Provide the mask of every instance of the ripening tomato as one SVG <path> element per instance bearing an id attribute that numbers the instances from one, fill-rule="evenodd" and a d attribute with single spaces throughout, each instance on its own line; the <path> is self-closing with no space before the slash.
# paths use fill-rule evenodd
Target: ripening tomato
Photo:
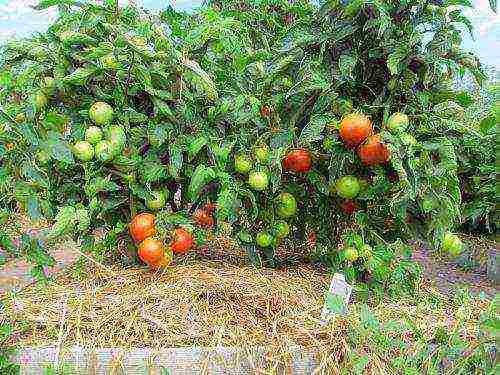
<path id="1" fill-rule="evenodd" d="M 167 198 L 167 196 L 166 192 L 162 191 L 154 191 L 152 192 L 151 193 L 151 198 L 146 201 L 146 206 L 151 210 L 156 211 L 161 209 L 165 207 Z"/>
<path id="2" fill-rule="evenodd" d="M 387 128 L 390 132 L 395 133 L 397 133 L 402 132 L 406 130 L 409 124 L 409 119 L 407 115 L 403 113 L 395 112 L 397 113 L 392 114 L 388 120 L 387 123 Z"/>
<path id="3" fill-rule="evenodd" d="M 194 212 L 193 217 L 194 221 L 201 227 L 211 228 L 214 224 L 214 220 L 213 218 L 206 210 L 202 209 L 198 209 Z"/>
<path id="4" fill-rule="evenodd" d="M 269 148 L 267 145 L 263 144 L 264 145 L 260 145 L 254 149 L 254 156 L 255 158 L 258 162 L 259 163 L 264 165 L 268 163 L 270 153 Z"/>
<path id="5" fill-rule="evenodd" d="M 358 258 L 358 252 L 356 248 L 351 246 L 344 248 L 343 253 L 343 255 L 344 259 L 350 262 L 353 262 L 357 260 Z"/>
<path id="6" fill-rule="evenodd" d="M 183 228 L 178 228 L 174 230 L 173 240 L 170 245 L 170 247 L 174 254 L 184 254 L 194 246 L 194 239 L 192 234 Z"/>
<path id="7" fill-rule="evenodd" d="M 350 215 L 351 215 L 359 209 L 358 205 L 352 200 L 348 199 L 341 203 L 341 209 L 345 214 Z"/>
<path id="8" fill-rule="evenodd" d="M 255 190 L 260 191 L 267 189 L 269 182 L 269 177 L 267 173 L 262 171 L 254 171 L 249 174 L 248 181 L 249 185 Z"/>
<path id="9" fill-rule="evenodd" d="M 165 248 L 163 243 L 159 240 L 152 237 L 148 237 L 139 244 L 138 251 L 138 255 L 141 260 L 145 263 L 149 265 L 154 264 L 160 262 L 164 258 L 165 252 Z"/>
<path id="10" fill-rule="evenodd" d="M 107 162 L 113 159 L 113 154 L 111 148 L 111 146 L 109 142 L 105 140 L 103 140 L 98 142 L 95 146 L 95 154 L 98 160 L 102 161 L 103 162 Z"/>
<path id="11" fill-rule="evenodd" d="M 276 200 L 276 211 L 277 215 L 281 218 L 287 218 L 291 217 L 296 214 L 297 210 L 297 202 L 295 198 L 292 194 L 285 192 L 279 194 Z"/>
<path id="12" fill-rule="evenodd" d="M 444 235 L 442 243 L 442 250 L 450 254 L 451 256 L 456 257 L 462 253 L 463 249 L 463 243 L 460 238 L 456 235 L 450 232 L 448 232 Z"/>
<path id="13" fill-rule="evenodd" d="M 99 127 L 95 126 L 90 126 L 90 127 L 86 129 L 85 136 L 85 140 L 90 143 L 90 144 L 95 145 L 100 141 L 103 139 L 103 133 L 101 129 Z"/>
<path id="14" fill-rule="evenodd" d="M 140 213 L 134 217 L 129 226 L 129 230 L 132 238 L 137 242 L 140 242 L 144 240 L 149 237 L 151 237 L 156 233 L 155 220 L 155 216 L 149 213 Z"/>
<path id="15" fill-rule="evenodd" d="M 235 170 L 239 173 L 245 174 L 249 173 L 253 166 L 252 160 L 250 158 L 243 154 L 239 154 L 235 156 L 234 163 Z"/>
<path id="16" fill-rule="evenodd" d="M 73 147 L 73 152 L 78 159 L 86 162 L 92 160 L 94 156 L 94 149 L 92 145 L 88 142 L 84 141 L 77 141 Z"/>
<path id="17" fill-rule="evenodd" d="M 369 118 L 362 114 L 358 113 L 352 113 L 342 119 L 340 126 L 339 133 L 341 137 L 348 147 L 355 147 L 362 143 L 366 139 L 373 133 L 373 127 L 372 123 Z"/>
<path id="18" fill-rule="evenodd" d="M 95 124 L 100 125 L 106 125 L 112 122 L 114 113 L 113 108 L 108 104 L 104 102 L 96 102 L 89 108 L 89 117 Z"/>
<path id="19" fill-rule="evenodd" d="M 287 171 L 292 171 L 298 173 L 307 172 L 311 170 L 312 164 L 312 158 L 311 154 L 308 150 L 302 149 L 296 149 L 289 152 L 285 157 L 282 162 L 283 169 Z"/>
<path id="20" fill-rule="evenodd" d="M 273 228 L 276 234 L 276 237 L 281 239 L 286 237 L 288 236 L 290 232 L 290 228 L 289 224 L 285 221 L 283 220 L 279 220 L 281 221 L 277 221 L 274 225 Z"/>
<path id="21" fill-rule="evenodd" d="M 383 164 L 389 161 L 390 157 L 390 152 L 386 145 L 382 142 L 379 133 L 369 137 L 358 149 L 358 155 L 362 161 L 365 165 L 372 166 L 376 165 Z"/>
<path id="22" fill-rule="evenodd" d="M 272 243 L 273 238 L 272 237 L 267 231 L 262 231 L 257 234 L 256 239 L 257 245 L 260 247 L 269 247 Z"/>
<path id="23" fill-rule="evenodd" d="M 359 194 L 360 190 L 360 184 L 358 179 L 354 176 L 344 176 L 337 181 L 335 185 L 335 189 L 338 195 L 343 198 L 348 199 L 353 199 Z"/>

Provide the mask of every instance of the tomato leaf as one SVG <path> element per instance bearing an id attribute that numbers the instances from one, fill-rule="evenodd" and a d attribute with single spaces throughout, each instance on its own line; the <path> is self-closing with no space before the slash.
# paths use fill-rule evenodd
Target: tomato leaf
<path id="1" fill-rule="evenodd" d="M 188 189 L 188 198 L 193 201 L 198 195 L 206 184 L 214 179 L 215 179 L 216 175 L 215 171 L 210 167 L 208 167 L 200 163 L 196 168 L 191 178 Z"/>
<path id="2" fill-rule="evenodd" d="M 68 143 L 60 138 L 60 135 L 54 132 L 49 132 L 48 136 L 48 140 L 46 142 L 46 149 L 50 150 L 52 157 L 57 160 L 70 164 L 74 164 L 74 160 L 72 152 L 70 147 Z"/>

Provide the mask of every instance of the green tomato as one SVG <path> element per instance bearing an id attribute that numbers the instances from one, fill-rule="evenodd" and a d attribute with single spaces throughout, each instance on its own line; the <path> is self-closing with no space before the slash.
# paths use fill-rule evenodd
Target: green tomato
<path id="1" fill-rule="evenodd" d="M 282 239 L 288 236 L 290 232 L 290 228 L 289 224 L 285 221 L 284 220 L 280 220 L 275 223 L 273 227 L 277 237 Z"/>
<path id="2" fill-rule="evenodd" d="M 42 165 L 46 165 L 50 160 L 50 156 L 49 153 L 44 150 L 40 150 L 36 153 L 35 157 L 38 164 L 44 166 Z"/>
<path id="3" fill-rule="evenodd" d="M 108 104 L 104 102 L 96 102 L 89 108 L 89 117 L 95 124 L 100 125 L 107 125 L 112 121 L 114 113 L 113 108 Z"/>
<path id="4" fill-rule="evenodd" d="M 124 128 L 121 126 L 115 125 L 107 128 L 107 133 L 111 149 L 112 155 L 117 156 L 121 154 L 126 144 L 126 136 Z"/>
<path id="5" fill-rule="evenodd" d="M 409 124 L 409 119 L 407 115 L 406 114 L 397 112 L 391 115 L 387 122 L 387 127 L 390 132 L 394 133 L 398 133 L 402 132 L 406 130 Z"/>
<path id="6" fill-rule="evenodd" d="M 431 198 L 427 197 L 425 197 L 422 201 L 421 206 L 422 204 L 422 209 L 424 213 L 428 213 L 432 211 L 434 207 L 434 202 Z"/>
<path id="7" fill-rule="evenodd" d="M 456 257 L 462 253 L 463 249 L 463 243 L 460 238 L 456 235 L 450 232 L 448 232 L 444 235 L 442 243 L 442 250 L 445 252 L 449 253 L 451 256 Z"/>
<path id="8" fill-rule="evenodd" d="M 249 173 L 253 166 L 253 164 L 250 158 L 243 154 L 239 154 L 235 156 L 234 163 L 235 170 L 239 173 L 245 174 Z"/>
<path id="9" fill-rule="evenodd" d="M 253 240 L 253 238 L 249 231 L 242 229 L 238 234 L 238 238 L 243 242 L 247 243 L 251 243 Z"/>
<path id="10" fill-rule="evenodd" d="M 111 144 L 107 141 L 103 140 L 98 142 L 95 146 L 95 154 L 98 160 L 99 160 L 103 162 L 107 162 L 113 159 L 113 151 L 112 153 Z"/>
<path id="11" fill-rule="evenodd" d="M 269 247 L 272 243 L 273 238 L 272 237 L 267 231 L 262 231 L 257 234 L 256 239 L 257 245 L 260 247 Z"/>
<path id="12" fill-rule="evenodd" d="M 343 198 L 348 199 L 352 199 L 356 197 L 359 193 L 361 187 L 359 181 L 356 177 L 352 176 L 344 176 L 337 181 L 335 185 L 335 189 L 338 195 Z"/>
<path id="13" fill-rule="evenodd" d="M 103 139 L 103 134 L 102 129 L 96 126 L 91 126 L 86 130 L 85 135 L 85 140 L 90 143 L 94 145 L 96 144 Z"/>
<path id="14" fill-rule="evenodd" d="M 402 133 L 400 136 L 400 138 L 403 144 L 409 146 L 413 146 L 417 145 L 417 141 L 413 135 L 408 133 Z"/>
<path id="15" fill-rule="evenodd" d="M 357 249 L 354 247 L 351 246 L 349 247 L 344 248 L 343 253 L 343 255 L 344 259 L 350 262 L 353 262 L 357 260 L 359 255 Z"/>
<path id="16" fill-rule="evenodd" d="M 156 211 L 161 209 L 165 207 L 167 199 L 167 194 L 163 191 L 153 191 L 151 194 L 152 197 L 146 201 L 146 206 L 151 210 Z"/>
<path id="17" fill-rule="evenodd" d="M 260 172 L 254 171 L 249 174 L 248 182 L 253 189 L 259 191 L 261 191 L 266 190 L 269 184 L 269 177 L 267 173 L 265 172 Z"/>
<path id="18" fill-rule="evenodd" d="M 33 102 L 36 112 L 38 112 L 40 111 L 47 106 L 48 102 L 48 98 L 47 97 L 42 91 L 37 91 L 39 92 L 36 92 L 33 98 Z"/>
<path id="19" fill-rule="evenodd" d="M 270 151 L 268 146 L 266 145 L 261 145 L 254 149 L 254 156 L 258 163 L 263 164 L 267 164 L 269 160 L 270 155 Z"/>
<path id="20" fill-rule="evenodd" d="M 73 152 L 78 159 L 86 162 L 92 160 L 94 156 L 94 149 L 92 145 L 88 142 L 84 141 L 78 141 L 74 146 L 73 148 Z"/>
<path id="21" fill-rule="evenodd" d="M 275 201 L 277 205 L 276 210 L 278 216 L 283 219 L 291 217 L 296 214 L 297 210 L 297 202 L 295 198 L 292 194 L 286 192 L 282 192 L 284 193 L 279 194 Z"/>
<path id="22" fill-rule="evenodd" d="M 49 76 L 45 76 L 43 79 L 42 86 L 42 91 L 47 95 L 51 96 L 55 93 L 56 89 L 56 81 L 53 77 Z"/>

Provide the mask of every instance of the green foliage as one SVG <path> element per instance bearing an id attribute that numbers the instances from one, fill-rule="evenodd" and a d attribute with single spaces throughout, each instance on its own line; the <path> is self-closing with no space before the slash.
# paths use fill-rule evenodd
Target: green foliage
<path id="1" fill-rule="evenodd" d="M 281 265 L 275 250 L 281 245 L 306 253 L 305 260 L 320 259 L 335 268 L 343 268 L 351 278 L 369 277 L 386 288 L 410 275 L 408 286 L 418 272 L 403 260 L 408 257 L 399 239 L 423 235 L 435 241 L 460 221 L 460 191 L 455 143 L 467 130 L 455 117 L 468 103 L 451 91 L 453 77 L 468 72 L 480 82 L 484 77 L 476 58 L 462 50 L 460 25 L 470 23 L 451 3 L 437 7 L 426 1 L 323 2 L 319 7 L 308 1 L 214 1 L 193 14 L 177 13 L 170 7 L 157 17 L 131 6 L 120 8 L 116 2 L 74 4 L 46 32 L 29 39 L 13 41 L 2 48 L 0 105 L 2 109 L 0 187 L 2 209 L 21 209 L 37 220 L 43 217 L 56 220 L 48 239 L 70 234 L 82 239 L 89 249 L 94 242 L 88 233 L 101 226 L 112 231 L 107 240 L 111 248 L 126 237 L 125 224 L 137 213 L 146 210 L 146 203 L 156 191 L 169 191 L 169 206 L 157 214 L 161 218 L 184 218 L 175 221 L 194 228 L 191 212 L 206 202 L 216 202 L 217 231 L 228 234 L 249 233 L 251 258 L 255 264 Z M 346 148 L 339 136 L 338 123 L 352 110 L 367 113 L 391 154 L 389 163 L 372 167 L 364 165 L 353 149 Z M 87 128 L 93 125 L 88 109 L 97 101 L 106 102 L 115 110 L 112 124 L 101 123 L 106 139 L 95 146 L 95 158 L 85 162 L 73 157 L 73 144 L 84 139 Z M 275 199 L 282 192 L 292 193 L 297 201 L 299 214 L 288 220 L 295 237 L 273 239 L 271 248 L 257 249 L 252 242 L 258 232 L 271 229 L 277 219 Z M 270 157 L 265 163 L 253 160 L 254 169 L 270 185 L 259 192 L 247 183 L 248 177 L 234 171 L 234 156 L 241 153 L 251 156 L 256 145 L 269 145 Z M 355 233 L 374 248 L 375 257 L 368 264 L 344 262 L 338 250 L 349 240 L 350 233 Z M 355 175 L 362 183 L 351 214 L 342 208 L 347 201 L 330 192 L 332 184 L 344 175 Z M 291 148 L 304 148 L 312 154 L 313 168 L 300 175 L 282 169 L 282 160 Z M 411 119 L 407 132 L 390 133 L 384 124 L 393 112 L 404 112 Z M 43 1 L 38 7 L 69 4 L 57 1 Z M 167 240 L 167 228 L 159 228 Z M 204 230 L 199 229 L 199 238 L 205 238 Z"/>

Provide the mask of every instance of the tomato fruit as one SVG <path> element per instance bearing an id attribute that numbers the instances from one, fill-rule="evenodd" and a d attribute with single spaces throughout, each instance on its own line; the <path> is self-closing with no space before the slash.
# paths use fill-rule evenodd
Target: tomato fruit
<path id="1" fill-rule="evenodd" d="M 89 117 L 95 124 L 100 125 L 106 125 L 112 122 L 114 113 L 113 108 L 108 104 L 104 102 L 96 102 L 89 108 Z"/>
<path id="2" fill-rule="evenodd" d="M 156 233 L 155 220 L 155 216 L 149 213 L 140 213 L 133 218 L 129 226 L 129 229 L 132 239 L 137 242 L 142 242 L 147 238 L 151 237 Z"/>
<path id="3" fill-rule="evenodd" d="M 383 164 L 389 161 L 390 157 L 390 153 L 386 145 L 382 142 L 379 133 L 368 138 L 358 149 L 358 155 L 362 161 L 365 165 L 372 166 L 376 165 Z"/>
<path id="4" fill-rule="evenodd" d="M 351 215 L 359 209 L 358 205 L 352 200 L 348 199 L 341 203 L 341 209 L 345 214 L 350 215 Z"/>
<path id="5" fill-rule="evenodd" d="M 353 262 L 357 260 L 358 258 L 358 252 L 356 248 L 351 246 L 344 248 L 343 253 L 343 255 L 344 259 L 350 262 Z"/>
<path id="6" fill-rule="evenodd" d="M 194 239 L 192 234 L 183 228 L 178 228 L 174 230 L 173 240 L 170 245 L 170 247 L 174 254 L 184 254 L 194 246 Z"/>
<path id="7" fill-rule="evenodd" d="M 173 255 L 171 249 L 167 248 L 166 247 L 164 254 L 164 255 L 160 260 L 150 264 L 151 267 L 156 269 L 158 268 L 162 268 L 167 267 L 171 264 L 173 259 Z"/>
<path id="8" fill-rule="evenodd" d="M 434 207 L 434 202 L 431 198 L 427 197 L 424 197 L 421 204 L 422 205 L 422 209 L 424 213 L 428 213 L 431 212 Z"/>
<path id="9" fill-rule="evenodd" d="M 282 166 L 284 170 L 288 171 L 292 171 L 297 173 L 301 173 L 310 171 L 312 166 L 312 158 L 311 154 L 308 150 L 302 149 L 296 149 L 289 152 L 285 157 L 282 162 Z"/>
<path id="10" fill-rule="evenodd" d="M 249 173 L 253 166 L 252 160 L 245 155 L 244 154 L 240 154 L 235 156 L 234 164 L 235 170 L 239 173 L 245 174 Z"/>
<path id="11" fill-rule="evenodd" d="M 33 100 L 34 107 L 36 111 L 37 113 L 47 106 L 48 102 L 48 98 L 47 97 L 42 91 L 39 91 L 34 95 Z"/>
<path id="12" fill-rule="evenodd" d="M 273 228 L 278 238 L 284 238 L 288 236 L 290 232 L 290 228 L 289 224 L 285 221 L 283 220 L 279 220 L 281 221 L 277 221 L 274 225 Z"/>
<path id="13" fill-rule="evenodd" d="M 409 146 L 413 146 L 417 145 L 417 141 L 413 135 L 408 133 L 404 133 L 400 135 L 401 142 L 405 145 Z"/>
<path id="14" fill-rule="evenodd" d="M 99 141 L 95 146 L 95 154 L 98 160 L 102 161 L 103 162 L 107 162 L 113 159 L 113 153 L 111 148 L 111 144 L 107 141 L 103 140 L 104 141 Z"/>
<path id="15" fill-rule="evenodd" d="M 266 145 L 261 145 L 254 149 L 254 156 L 255 158 L 258 162 L 259 163 L 264 165 L 268 163 L 269 159 L 270 153 L 269 147 Z"/>
<path id="16" fill-rule="evenodd" d="M 76 142 L 73 148 L 73 152 L 76 157 L 80 160 L 86 162 L 92 160 L 94 156 L 94 149 L 92 145 L 88 142 L 84 141 L 79 141 L 77 142 Z"/>
<path id="17" fill-rule="evenodd" d="M 167 194 L 163 191 L 155 191 L 151 192 L 151 197 L 146 202 L 146 206 L 151 210 L 156 211 L 161 209 L 165 207 L 167 198 Z"/>
<path id="18" fill-rule="evenodd" d="M 454 257 L 455 257 L 461 254 L 463 250 L 463 243 L 459 237 L 452 233 L 448 232 L 444 235 L 442 243 L 442 250 L 447 253 Z"/>
<path id="19" fill-rule="evenodd" d="M 138 255 L 141 260 L 145 263 L 149 265 L 156 264 L 161 261 L 164 257 L 165 253 L 165 248 L 163 243 L 159 240 L 152 237 L 148 237 L 139 244 L 138 251 Z"/>
<path id="20" fill-rule="evenodd" d="M 43 78 L 42 85 L 42 89 L 43 93 L 49 96 L 51 96 L 55 93 L 56 87 L 56 82 L 54 78 L 50 76 L 47 76 Z"/>
<path id="21" fill-rule="evenodd" d="M 406 130 L 409 124 L 409 119 L 407 115 L 403 113 L 395 112 L 397 113 L 392 114 L 388 120 L 387 123 L 387 128 L 390 132 L 397 133 L 402 132 Z"/>
<path id="22" fill-rule="evenodd" d="M 264 247 L 262 248 L 268 247 L 272 244 L 272 240 L 273 240 L 272 236 L 266 231 L 262 231 L 258 233 L 256 237 L 256 242 L 259 247 Z"/>
<path id="23" fill-rule="evenodd" d="M 213 226 L 214 224 L 214 220 L 213 218 L 206 210 L 202 209 L 198 209 L 194 212 L 193 217 L 194 221 L 201 227 L 205 227 L 209 228 Z"/>
<path id="24" fill-rule="evenodd" d="M 255 190 L 260 191 L 267 189 L 269 182 L 269 177 L 267 173 L 266 172 L 262 172 L 254 171 L 249 174 L 248 181 L 249 185 Z"/>
<path id="25" fill-rule="evenodd" d="M 85 136 L 85 140 L 91 144 L 95 145 L 96 144 L 103 139 L 103 133 L 101 129 L 99 127 L 95 126 L 90 126 L 90 127 L 86 129 Z"/>
<path id="26" fill-rule="evenodd" d="M 203 207 L 203 211 L 204 209 L 207 213 L 212 214 L 215 210 L 217 208 L 217 204 L 213 202 L 207 202 Z"/>
<path id="27" fill-rule="evenodd" d="M 373 133 L 373 127 L 372 123 L 369 118 L 362 114 L 356 113 L 352 113 L 343 118 L 340 124 L 339 134 L 348 147 L 355 147 L 362 143 L 366 139 Z"/>
<path id="28" fill-rule="evenodd" d="M 337 181 L 335 185 L 335 189 L 338 195 L 343 198 L 348 199 L 353 199 L 359 194 L 360 190 L 360 185 L 359 181 L 356 177 L 352 176 L 344 176 Z"/>
<path id="29" fill-rule="evenodd" d="M 282 192 L 284 193 L 279 194 L 276 200 L 277 207 L 276 208 L 277 215 L 281 218 L 287 218 L 291 217 L 296 214 L 297 210 L 297 202 L 295 198 L 292 194 L 286 192 Z"/>

